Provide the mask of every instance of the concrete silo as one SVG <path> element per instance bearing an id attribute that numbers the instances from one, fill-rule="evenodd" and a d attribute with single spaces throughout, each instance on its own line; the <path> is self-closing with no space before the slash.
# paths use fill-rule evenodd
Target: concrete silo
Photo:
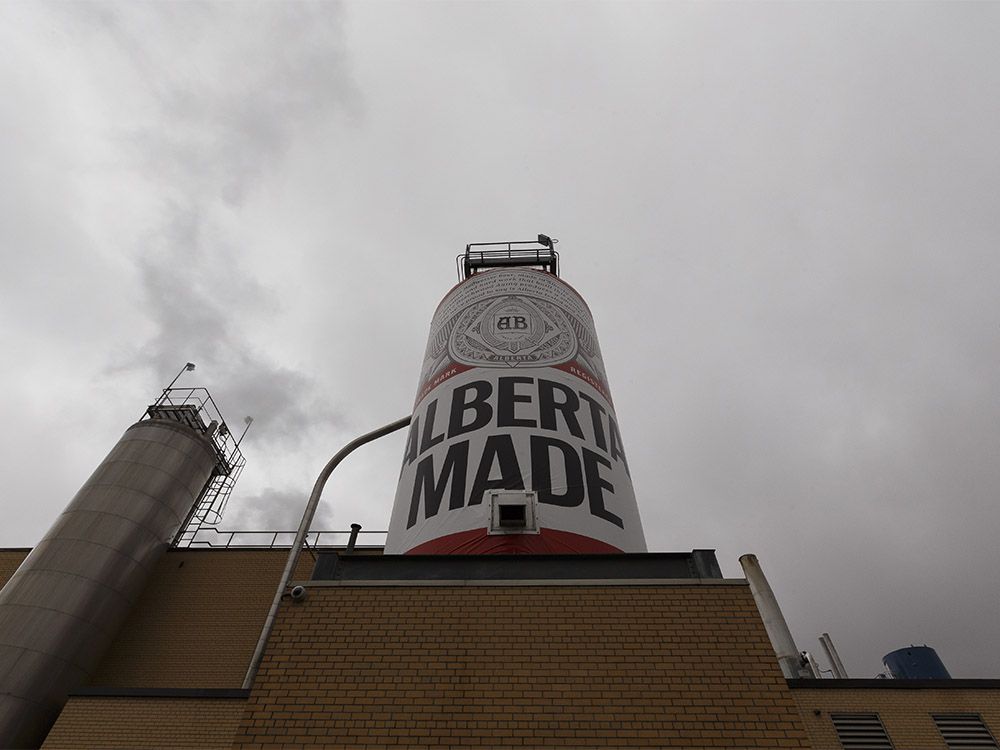
<path id="1" fill-rule="evenodd" d="M 387 539 L 386 553 L 450 554 L 644 552 L 646 547 L 620 431 L 591 314 L 582 296 L 558 277 L 558 258 L 550 239 L 540 234 L 538 242 L 472 244 L 459 259 L 461 282 L 446 295 L 434 314 Z"/>

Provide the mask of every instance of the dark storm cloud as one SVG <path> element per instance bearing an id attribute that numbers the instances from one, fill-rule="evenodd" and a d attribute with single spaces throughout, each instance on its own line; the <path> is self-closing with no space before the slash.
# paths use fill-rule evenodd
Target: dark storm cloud
<path id="1" fill-rule="evenodd" d="M 215 247 L 216 264 L 205 262 L 195 227 L 187 226 L 179 238 L 180 252 L 148 253 L 137 262 L 148 314 L 157 331 L 136 353 L 130 366 L 154 369 L 161 379 L 170 379 L 189 359 L 211 374 L 215 398 L 226 410 L 226 417 L 235 425 L 240 408 L 254 417 L 251 441 L 268 443 L 282 442 L 293 448 L 311 430 L 341 421 L 336 409 L 318 395 L 316 382 L 301 372 L 279 366 L 257 350 L 241 332 L 240 316 L 252 308 L 270 307 L 266 290 L 248 278 L 238 278 L 235 262 Z M 182 386 L 195 379 L 188 377 L 177 385 Z M 185 224 L 195 219 L 188 214 Z M 234 264 L 225 269 L 227 260 Z"/>
<path id="2" fill-rule="evenodd" d="M 335 3 L 290 3 L 244 2 L 237 4 L 185 3 L 183 14 L 168 4 L 82 4 L 72 7 L 74 12 L 108 36 L 131 64 L 140 84 L 156 103 L 155 124 L 128 132 L 135 145 L 135 152 L 166 186 L 203 186 L 230 201 L 240 201 L 249 187 L 281 156 L 305 122 L 322 119 L 337 111 L 347 115 L 356 111 L 361 101 L 347 70 L 340 7 Z M 203 194 L 188 196 L 202 200 L 210 197 Z"/>
<path id="3" fill-rule="evenodd" d="M 181 13 L 167 4 L 72 6 L 81 21 L 112 40 L 150 96 L 150 110 L 144 121 L 121 128 L 119 146 L 159 207 L 134 252 L 147 315 L 155 331 L 127 365 L 153 369 L 159 378 L 170 378 L 180 365 L 191 359 L 207 370 L 226 409 L 252 412 L 255 419 L 251 439 L 296 442 L 309 430 L 339 421 L 335 408 L 319 397 L 314 379 L 258 351 L 248 334 L 248 319 L 276 312 L 276 296 L 247 269 L 225 226 L 232 206 L 238 206 L 274 166 L 304 127 L 355 107 L 359 100 L 346 71 L 338 10 L 329 4 L 244 4 L 234 5 L 191 4 Z"/>
<path id="4" fill-rule="evenodd" d="M 308 490 L 303 491 L 295 489 L 279 489 L 268 487 L 261 492 L 242 498 L 241 502 L 246 528 L 266 530 L 287 530 L 296 529 L 300 523 L 302 510 L 308 497 Z M 321 506 L 317 511 L 313 528 L 321 529 L 329 528 L 329 518 L 325 509 Z"/>

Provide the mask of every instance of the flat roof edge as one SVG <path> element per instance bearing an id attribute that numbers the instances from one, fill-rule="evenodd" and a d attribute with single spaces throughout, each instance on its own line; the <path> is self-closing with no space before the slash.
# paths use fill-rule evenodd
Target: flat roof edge
<path id="1" fill-rule="evenodd" d="M 839 690 L 867 689 L 904 690 L 933 689 L 989 689 L 1000 690 L 1000 679 L 995 678 L 981 679 L 887 679 L 871 678 L 849 679 L 787 679 L 788 686 L 793 689 L 822 689 Z"/>
<path id="2" fill-rule="evenodd" d="M 320 552 L 311 576 L 312 581 L 350 581 L 354 582 L 403 581 L 423 582 L 443 581 L 471 583 L 485 581 L 519 582 L 537 580 L 553 581 L 568 580 L 574 581 L 690 579 L 696 581 L 723 579 L 714 550 L 698 549 L 690 552 L 666 553 L 582 554 L 450 555 L 392 555 L 374 556 L 339 554 L 332 552 Z"/>
<path id="3" fill-rule="evenodd" d="M 131 697 L 221 699 L 245 699 L 249 697 L 251 691 L 247 689 L 233 688 L 149 688 L 97 687 L 83 687 L 70 692 L 70 697 Z"/>
<path id="4" fill-rule="evenodd" d="M 590 579 L 567 579 L 562 579 L 432 579 L 404 579 L 398 580 L 384 579 L 362 580 L 316 580 L 294 581 L 289 585 L 301 585 L 308 588 L 341 587 L 535 587 L 644 587 L 681 586 L 748 586 L 746 579 L 706 579 L 676 578 L 620 579 L 612 578 Z"/>

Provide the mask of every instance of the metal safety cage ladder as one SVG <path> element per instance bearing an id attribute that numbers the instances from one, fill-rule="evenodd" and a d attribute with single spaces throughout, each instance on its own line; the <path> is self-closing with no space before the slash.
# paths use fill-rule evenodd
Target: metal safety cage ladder
<path id="1" fill-rule="evenodd" d="M 142 420 L 162 419 L 178 422 L 205 436 L 210 441 L 216 456 L 216 463 L 209 479 L 173 541 L 172 546 L 185 546 L 201 529 L 212 527 L 219 523 L 233 489 L 245 466 L 245 459 L 239 447 L 240 440 L 231 433 L 217 405 L 206 388 L 165 388 L 160 397 L 145 410 Z"/>
<path id="2" fill-rule="evenodd" d="M 520 267 L 535 268 L 558 276 L 558 264 L 559 256 L 554 247 L 558 240 L 539 233 L 537 240 L 527 241 L 468 243 L 464 254 L 457 256 L 456 261 L 460 280 L 467 279 L 481 271 L 497 268 Z"/>

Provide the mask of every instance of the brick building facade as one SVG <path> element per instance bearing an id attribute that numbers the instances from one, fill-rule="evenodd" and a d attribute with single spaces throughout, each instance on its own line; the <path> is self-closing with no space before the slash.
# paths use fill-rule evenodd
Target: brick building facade
<path id="1" fill-rule="evenodd" d="M 924 683 L 887 680 L 784 680 L 746 582 L 693 566 L 689 574 L 679 566 L 691 556 L 648 556 L 672 577 L 612 568 L 579 560 L 578 574 L 536 567 L 524 574 L 468 569 L 456 580 L 412 562 L 387 570 L 369 564 L 337 567 L 304 556 L 295 575 L 308 591 L 303 600 L 283 602 L 253 689 L 240 688 L 287 550 L 175 550 L 167 554 L 88 687 L 73 693 L 42 747 L 47 748 L 493 747 L 841 748 L 832 717 L 876 715 L 894 748 L 948 748 L 931 715 L 977 716 L 993 732 L 1000 728 L 1000 682 L 959 680 Z M 11 574 L 28 550 L 0 551 L 0 582 Z"/>

